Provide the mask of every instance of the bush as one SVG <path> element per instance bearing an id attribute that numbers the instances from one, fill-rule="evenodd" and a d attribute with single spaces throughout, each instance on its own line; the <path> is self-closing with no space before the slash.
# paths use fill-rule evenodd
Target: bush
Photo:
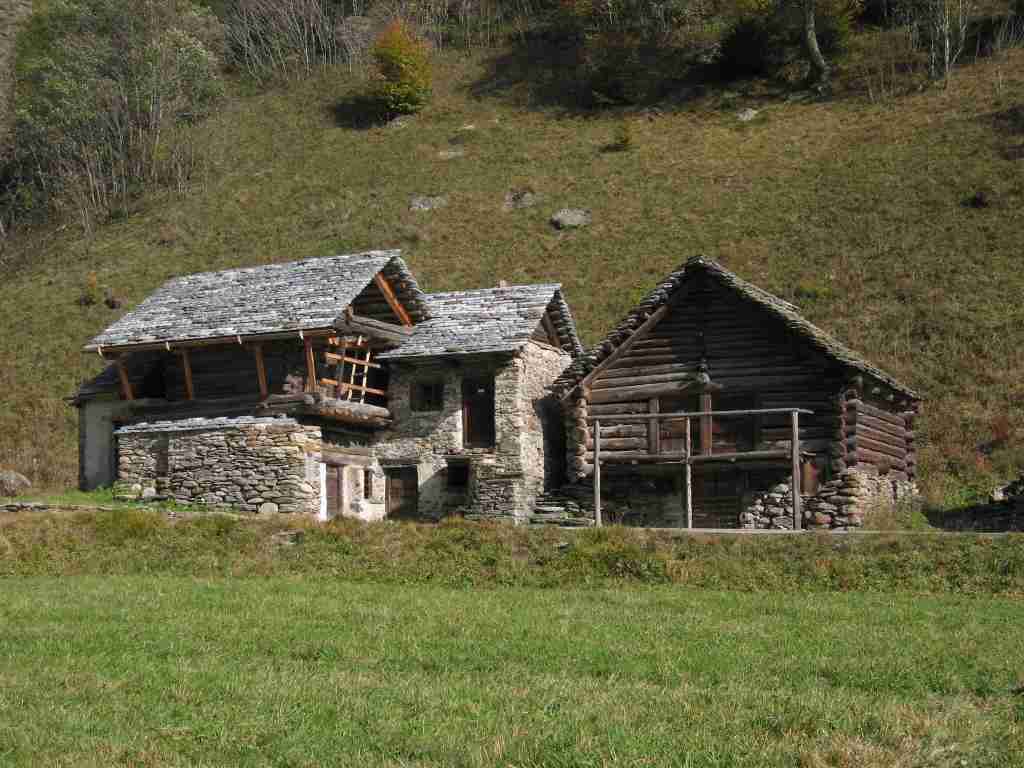
<path id="1" fill-rule="evenodd" d="M 411 114 L 419 111 L 427 102 L 430 95 L 431 78 L 428 45 L 400 20 L 395 19 L 385 28 L 374 43 L 372 54 L 380 72 L 380 77 L 377 92 L 388 114 Z"/>
<path id="2" fill-rule="evenodd" d="M 776 74 L 786 62 L 803 55 L 803 23 L 801 11 L 794 3 L 778 3 L 745 11 L 729 30 L 722 42 L 720 63 L 722 75 L 727 79 L 756 76 L 768 76 Z M 817 0 L 815 22 L 819 46 L 825 57 L 834 57 L 846 52 L 852 37 L 854 23 L 863 6 L 862 0 Z"/>

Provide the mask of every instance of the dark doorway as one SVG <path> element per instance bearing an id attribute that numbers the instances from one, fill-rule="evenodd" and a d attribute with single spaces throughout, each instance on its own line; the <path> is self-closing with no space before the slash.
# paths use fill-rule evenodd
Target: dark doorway
<path id="1" fill-rule="evenodd" d="M 418 519 L 418 472 L 416 467 L 397 467 L 386 470 L 386 514 L 389 519 Z"/>
<path id="2" fill-rule="evenodd" d="M 464 447 L 473 448 L 492 448 L 495 444 L 495 391 L 493 378 L 485 379 L 480 378 L 468 379 L 463 380 L 463 417 Z"/>
<path id="3" fill-rule="evenodd" d="M 693 528 L 706 528 L 733 529 L 739 527 L 742 507 L 744 480 L 742 473 L 733 468 L 694 467 L 692 479 Z"/>

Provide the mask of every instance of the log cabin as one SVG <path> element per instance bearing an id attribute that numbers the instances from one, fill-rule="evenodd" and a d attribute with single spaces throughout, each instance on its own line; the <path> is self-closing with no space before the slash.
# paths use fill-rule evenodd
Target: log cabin
<path id="1" fill-rule="evenodd" d="M 565 447 L 559 407 L 546 388 L 582 349 L 571 313 L 558 284 L 516 286 L 433 294 L 423 293 L 398 251 L 376 251 L 184 276 L 170 280 L 86 345 L 83 351 L 109 362 L 101 374 L 81 386 L 71 402 L 79 409 L 80 485 L 84 490 L 116 483 L 120 493 L 172 498 L 183 503 L 223 505 L 255 513 L 307 513 L 325 519 L 333 517 L 437 519 L 452 513 L 522 522 L 540 493 L 563 480 Z"/>
<path id="2" fill-rule="evenodd" d="M 917 493 L 914 424 L 921 400 L 913 390 L 868 362 L 800 315 L 796 307 L 745 281 L 710 259 L 695 257 L 665 278 L 603 341 L 573 362 L 551 386 L 564 411 L 570 483 L 538 501 L 539 518 L 560 520 L 567 501 L 600 520 L 639 525 L 715 529 L 787 529 L 809 527 L 844 529 L 861 525 L 865 511 L 879 503 L 894 503 Z"/>

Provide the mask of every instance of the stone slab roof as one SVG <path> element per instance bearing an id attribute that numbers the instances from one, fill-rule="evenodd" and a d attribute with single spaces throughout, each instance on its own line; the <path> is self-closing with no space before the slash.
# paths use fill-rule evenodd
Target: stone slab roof
<path id="1" fill-rule="evenodd" d="M 851 369 L 875 379 L 911 399 L 919 400 L 920 396 L 912 389 L 867 361 L 829 334 L 802 317 L 795 306 L 740 278 L 713 260 L 698 256 L 688 260 L 656 286 L 620 323 L 604 340 L 585 354 L 578 357 L 553 383 L 552 390 L 559 395 L 567 394 L 622 343 L 654 312 L 669 301 L 672 295 L 690 278 L 702 273 L 735 291 L 740 296 L 754 303 L 779 319 L 792 331 L 830 358 Z"/>
<path id="2" fill-rule="evenodd" d="M 423 357 L 518 351 L 525 345 L 536 330 L 545 312 L 549 313 L 558 336 L 560 347 L 574 357 L 583 351 L 571 312 L 562 294 L 560 284 L 536 284 L 428 294 L 427 299 L 431 318 L 415 326 L 412 336 L 398 348 L 380 355 L 381 359 L 403 359 Z"/>
<path id="3" fill-rule="evenodd" d="M 187 275 L 169 280 L 133 309 L 87 344 L 86 352 L 99 348 L 152 343 L 193 341 L 214 338 L 330 328 L 341 313 L 380 272 L 384 273 L 415 322 L 427 318 L 428 309 L 414 278 L 397 251 L 390 250 L 309 259 L 294 262 Z"/>
<path id="4" fill-rule="evenodd" d="M 139 423 L 122 426 L 113 433 L 117 435 L 159 432 L 174 432 L 238 428 L 238 427 L 262 425 L 269 426 L 286 426 L 299 425 L 294 419 L 283 417 L 263 417 L 242 416 L 236 417 L 194 418 Z"/>

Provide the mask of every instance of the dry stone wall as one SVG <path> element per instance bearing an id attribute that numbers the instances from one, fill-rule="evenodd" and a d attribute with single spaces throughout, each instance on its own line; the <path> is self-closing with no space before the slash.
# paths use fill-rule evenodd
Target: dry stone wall
<path id="1" fill-rule="evenodd" d="M 165 495 L 183 503 L 230 505 L 247 512 L 320 514 L 321 508 L 320 464 L 321 432 L 319 427 L 304 426 L 289 418 L 261 418 L 243 417 L 146 423 L 123 427 L 116 432 L 118 444 L 119 487 L 141 495 Z"/>

